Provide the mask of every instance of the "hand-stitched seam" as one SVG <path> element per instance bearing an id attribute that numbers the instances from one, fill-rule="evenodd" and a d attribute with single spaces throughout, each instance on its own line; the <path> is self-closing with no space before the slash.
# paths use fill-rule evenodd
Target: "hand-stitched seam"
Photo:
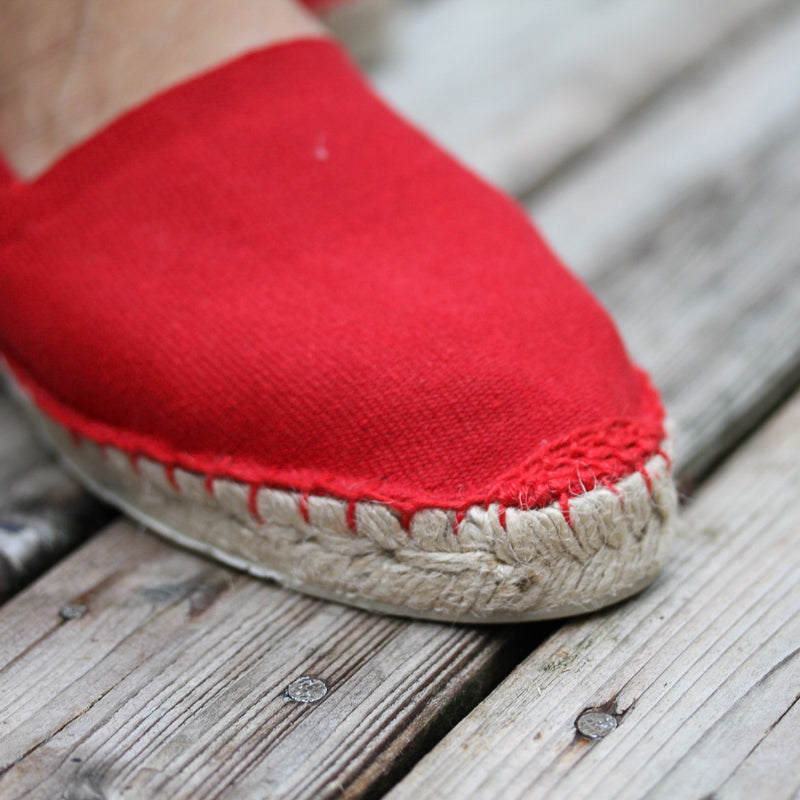
<path id="1" fill-rule="evenodd" d="M 663 453 L 661 443 L 664 438 L 663 413 L 657 394 L 648 384 L 641 419 L 614 419 L 573 431 L 557 440 L 543 443 L 540 448 L 520 465 L 502 475 L 490 486 L 460 497 L 427 489 L 411 489 L 393 485 L 389 491 L 385 485 L 366 481 L 349 481 L 347 492 L 337 491 L 342 476 L 308 474 L 305 481 L 255 479 L 232 468 L 209 471 L 200 464 L 201 459 L 188 453 L 160 454 L 141 449 L 122 447 L 109 436 L 98 436 L 64 423 L 57 414 L 47 412 L 49 416 L 68 431 L 75 441 L 84 437 L 101 447 L 112 447 L 127 453 L 135 471 L 140 456 L 190 472 L 206 476 L 207 488 L 217 479 L 233 480 L 239 483 L 300 493 L 300 514 L 308 519 L 308 496 L 319 495 L 337 498 L 351 503 L 368 502 L 381 503 L 393 509 L 400 517 L 402 526 L 408 531 L 413 514 L 428 508 L 437 508 L 461 513 L 473 506 L 487 507 L 493 503 L 522 509 L 543 508 L 555 502 L 568 509 L 568 500 L 600 485 L 612 487 L 626 476 L 641 470 L 652 456 Z M 38 406 L 53 404 L 58 410 L 62 405 L 34 386 L 29 389 Z M 351 512 L 347 523 L 355 526 L 355 514 Z M 81 418 L 65 406 L 63 410 Z"/>
<path id="2" fill-rule="evenodd" d="M 247 489 L 247 499 L 244 507 L 258 525 L 269 525 L 297 532 L 298 528 L 297 524 L 282 522 L 271 519 L 266 522 L 258 512 L 257 503 L 258 491 L 279 491 L 256 485 L 239 484 Z M 184 491 L 178 480 L 175 465 L 166 465 L 150 459 L 152 464 L 163 471 L 164 481 L 153 486 L 160 491 L 181 495 Z M 499 565 L 508 565 L 504 559 L 499 559 L 492 551 L 474 550 L 469 549 L 453 551 L 433 551 L 451 558 L 455 556 L 473 560 L 480 560 L 489 557 Z M 557 504 L 571 530 L 576 531 L 569 518 L 570 499 L 565 497 Z M 345 508 L 349 526 L 355 531 L 355 518 L 357 506 L 356 501 L 350 501 Z M 651 476 L 647 469 L 648 464 L 641 472 L 643 481 L 652 485 L 652 479 L 657 477 L 661 480 L 668 474 L 668 470 L 659 470 Z M 468 509 L 461 512 L 453 512 L 451 516 L 454 528 L 458 533 L 458 527 L 468 518 Z M 663 522 L 663 510 L 658 505 L 657 498 L 648 490 L 649 500 Z M 242 519 L 233 512 L 226 510 L 220 505 L 215 492 L 211 494 L 217 503 L 218 509 L 231 519 Z M 304 515 L 303 520 L 312 533 L 323 530 L 319 525 L 313 524 Z M 556 526 L 555 520 L 549 514 L 543 513 L 542 520 L 547 526 Z M 406 550 L 401 546 L 392 551 L 398 556 L 405 552 L 412 554 L 418 552 L 413 548 Z M 298 499 L 298 509 L 303 502 L 308 513 L 309 496 L 300 495 Z M 497 505 L 497 519 L 505 521 L 506 508 Z M 202 480 L 203 487 L 208 487 L 208 476 L 195 473 L 196 477 Z M 625 495 L 618 486 L 616 494 L 624 507 Z M 139 461 L 121 450 L 122 455 L 127 457 L 132 465 Z M 516 509 L 517 511 L 537 513 L 545 509 Z M 380 546 L 370 535 L 362 535 L 364 539 Z M 326 547 L 323 542 L 312 536 L 319 546 Z M 147 480 L 139 465 L 142 478 Z M 666 464 L 667 456 L 661 456 Z M 512 546 L 510 539 L 505 545 Z M 410 532 L 410 523 L 406 530 Z M 97 448 L 102 453 L 104 448 Z M 349 525 L 352 519 L 353 525 Z M 504 530 L 508 529 L 503 525 Z"/>
<path id="3" fill-rule="evenodd" d="M 357 503 L 379 503 L 391 509 L 399 519 L 402 528 L 410 533 L 413 516 L 421 511 L 433 509 L 452 511 L 453 534 L 458 535 L 470 507 L 481 507 L 487 511 L 491 505 L 498 504 L 498 521 L 502 529 L 506 530 L 506 509 L 511 506 L 524 511 L 544 508 L 551 503 L 539 506 L 532 506 L 522 502 L 509 506 L 493 498 L 454 509 L 450 509 L 433 506 L 411 509 L 398 508 L 390 502 L 376 501 L 372 498 L 347 499 L 320 493 L 299 492 L 297 501 L 298 511 L 305 524 L 310 524 L 310 497 L 317 496 L 335 499 L 346 503 L 346 524 L 351 531 L 357 532 Z M 215 498 L 214 485 L 215 480 L 230 480 L 248 487 L 247 507 L 253 520 L 259 525 L 266 524 L 258 509 L 258 491 L 266 490 L 297 492 L 290 487 L 273 487 L 237 480 L 226 475 L 205 474 L 189 470 L 176 463 L 164 463 L 154 459 L 149 459 L 162 467 L 168 485 L 177 493 L 181 493 L 181 488 L 176 478 L 176 468 L 202 477 L 205 491 Z M 579 474 L 577 479 L 582 489 L 571 494 L 562 491 L 551 501 L 557 503 L 568 526 L 572 527 L 570 508 L 570 500 L 581 496 L 601 486 L 620 496 L 619 481 L 638 472 L 643 478 L 650 496 L 653 491 L 652 478 L 643 465 L 639 468 L 620 476 L 615 482 L 607 478 L 593 480 L 591 486 L 586 485 Z M 109 448 L 114 448 L 126 455 L 135 473 L 141 474 L 139 460 L 142 456 L 138 453 L 129 453 L 112 445 L 96 445 L 103 454 Z M 645 462 L 656 455 L 663 457 L 669 471 L 672 461 L 660 445 L 654 453 L 648 456 Z M 80 447 L 83 440 L 94 441 L 77 432 L 69 431 L 73 446 Z M 572 466 L 563 462 L 556 467 Z"/>
<path id="4" fill-rule="evenodd" d="M 321 487 L 304 491 L 300 487 L 249 480 L 228 472 L 208 473 L 185 464 L 178 459 L 166 461 L 147 455 L 151 460 L 167 465 L 172 473 L 177 468 L 205 477 L 207 491 L 212 488 L 214 480 L 231 480 L 261 488 L 269 488 L 300 493 L 300 513 L 306 520 L 308 516 L 308 498 L 317 495 L 337 498 L 349 503 L 374 502 L 389 506 L 400 515 L 403 527 L 407 529 L 414 514 L 429 507 L 455 511 L 458 516 L 456 527 L 460 526 L 465 510 L 473 506 L 487 507 L 493 503 L 524 509 L 543 508 L 557 501 L 564 509 L 570 497 L 576 497 L 599 486 L 605 486 L 614 492 L 618 482 L 629 475 L 642 471 L 644 464 L 655 455 L 661 455 L 670 463 L 660 444 L 664 437 L 663 426 L 626 420 L 614 420 L 609 425 L 584 430 L 574 435 L 579 441 L 561 440 L 547 445 L 521 467 L 505 475 L 488 489 L 457 501 L 422 492 L 402 495 L 378 491 L 344 496 Z M 110 442 L 98 442 L 90 437 L 84 437 L 101 447 L 113 447 L 127 453 L 135 471 L 142 453 L 127 451 Z M 71 430 L 72 437 L 84 438 L 80 432 Z M 174 485 L 174 476 L 166 478 Z M 350 519 L 354 524 L 355 518 L 351 511 Z"/>

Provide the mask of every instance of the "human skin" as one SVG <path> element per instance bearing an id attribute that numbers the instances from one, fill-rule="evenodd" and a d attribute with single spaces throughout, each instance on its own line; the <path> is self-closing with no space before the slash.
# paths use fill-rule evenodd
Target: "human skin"
<path id="1" fill-rule="evenodd" d="M 79 142 L 85 140 L 128 109 L 148 99 L 156 93 L 248 51 L 292 38 L 327 35 L 323 26 L 299 4 L 289 0 L 91 0 L 4 0 L 0 5 L 0 151 L 14 172 L 24 180 L 34 179 Z"/>

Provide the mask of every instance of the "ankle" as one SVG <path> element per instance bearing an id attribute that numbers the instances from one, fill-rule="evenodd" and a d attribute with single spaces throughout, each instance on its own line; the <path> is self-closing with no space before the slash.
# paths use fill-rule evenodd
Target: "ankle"
<path id="1" fill-rule="evenodd" d="M 132 4 L 126 0 L 61 0 L 56 4 L 35 0 L 5 0 L 0 9 L 0 148 L 19 177 L 31 179 L 45 171 L 56 159 L 127 110 L 161 90 L 252 49 L 297 37 L 325 35 L 321 24 L 290 0 L 183 0 L 142 0 Z"/>

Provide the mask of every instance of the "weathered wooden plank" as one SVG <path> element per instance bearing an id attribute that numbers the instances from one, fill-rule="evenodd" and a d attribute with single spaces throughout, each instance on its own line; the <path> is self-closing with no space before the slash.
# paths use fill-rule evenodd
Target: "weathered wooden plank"
<path id="1" fill-rule="evenodd" d="M 0 602 L 42 572 L 110 518 L 110 511 L 93 499 L 54 464 L 52 458 L 34 441 L 33 434 L 17 408 L 12 405 L 7 397 L 0 396 Z"/>
<path id="2" fill-rule="evenodd" d="M 125 789 L 125 797 L 220 797 L 236 784 L 236 797 L 355 797 L 404 766 L 422 732 L 442 714 L 458 688 L 489 680 L 508 634 L 374 616 L 310 599 L 229 571 L 164 544 L 120 522 L 59 565 L 50 575 L 4 607 L 0 638 L 0 796 L 79 796 L 90 789 L 103 798 Z M 284 695 L 287 685 L 306 674 L 325 681 L 329 694 L 315 706 L 294 702 Z M 83 608 L 84 615 L 64 622 L 58 614 L 64 606 Z"/>
<path id="3" fill-rule="evenodd" d="M 402 4 L 398 10 L 388 52 L 372 73 L 378 88 L 400 108 L 481 173 L 519 196 L 611 131 L 658 92 L 719 45 L 738 36 L 765 16 L 793 4 L 784 0 L 705 0 L 681 4 L 666 0 L 553 0 L 526 4 L 517 0 L 438 0 L 434 2 Z"/>
<path id="4" fill-rule="evenodd" d="M 49 463 L 28 473 L 11 485 L 0 503 L 0 602 L 42 572 L 112 518 L 113 512 L 91 497 L 55 464 Z"/>
<path id="5" fill-rule="evenodd" d="M 589 282 L 615 315 L 635 358 L 652 367 L 679 430 L 678 462 L 685 482 L 694 481 L 765 414 L 800 377 L 800 266 L 797 222 L 800 210 L 800 74 L 792 66 L 800 49 L 800 6 L 769 34 L 756 37 L 753 47 L 735 57 L 733 52 L 699 76 L 694 89 L 666 99 L 576 171 L 531 205 L 555 245 Z"/>
<path id="6" fill-rule="evenodd" d="M 800 772 L 795 771 L 793 780 L 788 780 L 785 771 L 787 755 L 800 753 L 800 703 L 796 697 L 794 702 L 777 721 L 769 724 L 763 738 L 715 793 L 718 800 L 733 800 L 758 794 L 771 800 L 785 800 L 800 795 Z"/>
<path id="7" fill-rule="evenodd" d="M 789 797 L 799 786 L 800 739 L 795 732 L 778 740 L 776 731 L 796 718 L 800 676 L 800 506 L 796 501 L 800 474 L 800 400 L 799 396 L 703 487 L 691 509 L 674 560 L 659 581 L 635 601 L 564 627 L 520 665 L 500 687 L 461 723 L 387 796 L 393 800 L 441 797 L 569 798 L 707 798 L 721 788 L 720 797 Z M 619 727 L 595 742 L 576 733 L 575 721 L 586 708 L 600 708 L 614 716 Z M 763 774 L 774 791 L 764 793 Z"/>
<path id="8" fill-rule="evenodd" d="M 44 795 L 65 780 L 73 796 L 95 791 L 110 794 L 130 784 L 129 797 L 150 797 L 161 782 L 178 796 L 217 796 L 235 777 L 241 797 L 273 795 L 316 797 L 374 794 L 393 777 L 414 758 L 434 726 L 449 724 L 449 705 L 482 681 L 490 684 L 503 665 L 508 633 L 389 620 L 292 596 L 277 589 L 210 566 L 196 558 L 172 550 L 122 524 L 106 532 L 0 612 L 0 631 L 23 629 L 1 642 L 10 662 L 0 674 L 8 738 L 0 741 L 0 769 L 7 768 L 0 791 L 20 780 Z M 305 673 L 327 679 L 332 692 L 317 705 L 299 709 L 281 697 L 286 683 Z M 757 153 L 768 151 L 784 127 L 765 114 L 761 137 L 751 136 L 744 150 L 758 163 Z M 677 291 L 655 309 L 665 331 L 679 315 L 686 296 Z M 765 311 L 785 321 L 794 308 L 774 293 L 765 298 Z M 90 609 L 84 617 L 61 623 L 57 610 L 71 600 Z M 735 341 L 726 341 L 721 349 L 704 351 L 727 363 L 743 357 Z M 703 305 L 706 324 L 724 314 L 729 296 L 722 292 L 716 302 Z M 533 648 L 543 628 L 531 625 L 512 634 Z M 698 185 L 687 173 L 684 183 L 670 190 L 678 198 Z M 715 266 L 721 251 L 710 247 L 702 260 Z M 711 83 L 719 85 L 734 67 L 723 65 Z M 679 234 L 662 244 L 666 259 Z M 678 359 L 679 351 L 667 350 L 663 358 Z M 87 564 L 98 566 L 81 582 Z M 220 593 L 219 586 L 228 578 L 232 585 Z M 645 358 L 658 375 L 662 366 Z M 637 169 L 653 168 L 643 158 Z M 627 229 L 632 242 L 638 233 Z M 42 699 L 27 702 L 34 693 Z"/>
<path id="9" fill-rule="evenodd" d="M 601 142 L 592 154 L 554 184 L 530 199 L 528 207 L 557 250 L 589 280 L 612 255 L 629 244 L 631 233 L 651 227 L 675 201 L 701 182 L 713 176 L 724 192 L 723 177 L 751 159 L 771 131 L 779 131 L 796 120 L 800 96 L 800 79 L 794 67 L 800 41 L 800 5 L 795 2 L 770 25 L 761 25 L 734 45 L 708 56 L 705 63 L 631 121 L 617 135 Z M 707 197 L 708 205 L 719 201 L 718 194 Z"/>

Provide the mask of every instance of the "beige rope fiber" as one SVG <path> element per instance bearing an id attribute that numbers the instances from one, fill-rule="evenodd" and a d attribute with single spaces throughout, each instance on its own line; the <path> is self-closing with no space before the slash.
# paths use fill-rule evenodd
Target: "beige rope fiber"
<path id="1" fill-rule="evenodd" d="M 373 502 L 357 503 L 355 532 L 347 523 L 347 503 L 331 497 L 308 497 L 308 523 L 301 514 L 297 492 L 260 488 L 254 500 L 261 522 L 251 513 L 250 485 L 226 479 L 213 480 L 179 469 L 170 472 L 157 462 L 142 458 L 134 465 L 127 453 L 86 440 L 74 441 L 69 432 L 40 413 L 23 393 L 18 393 L 44 435 L 83 482 L 112 503 L 171 540 L 253 574 L 314 595 L 376 611 L 434 619 L 479 622 L 523 621 L 568 615 L 605 606 L 637 592 L 652 581 L 667 558 L 676 521 L 676 493 L 666 458 L 654 455 L 644 467 L 650 486 L 642 473 L 633 473 L 611 489 L 596 488 L 569 501 L 569 524 L 558 504 L 531 510 L 507 508 L 503 527 L 497 505 L 470 507 L 455 533 L 453 511 L 432 509 L 415 513 L 407 531 L 389 507 Z"/>

